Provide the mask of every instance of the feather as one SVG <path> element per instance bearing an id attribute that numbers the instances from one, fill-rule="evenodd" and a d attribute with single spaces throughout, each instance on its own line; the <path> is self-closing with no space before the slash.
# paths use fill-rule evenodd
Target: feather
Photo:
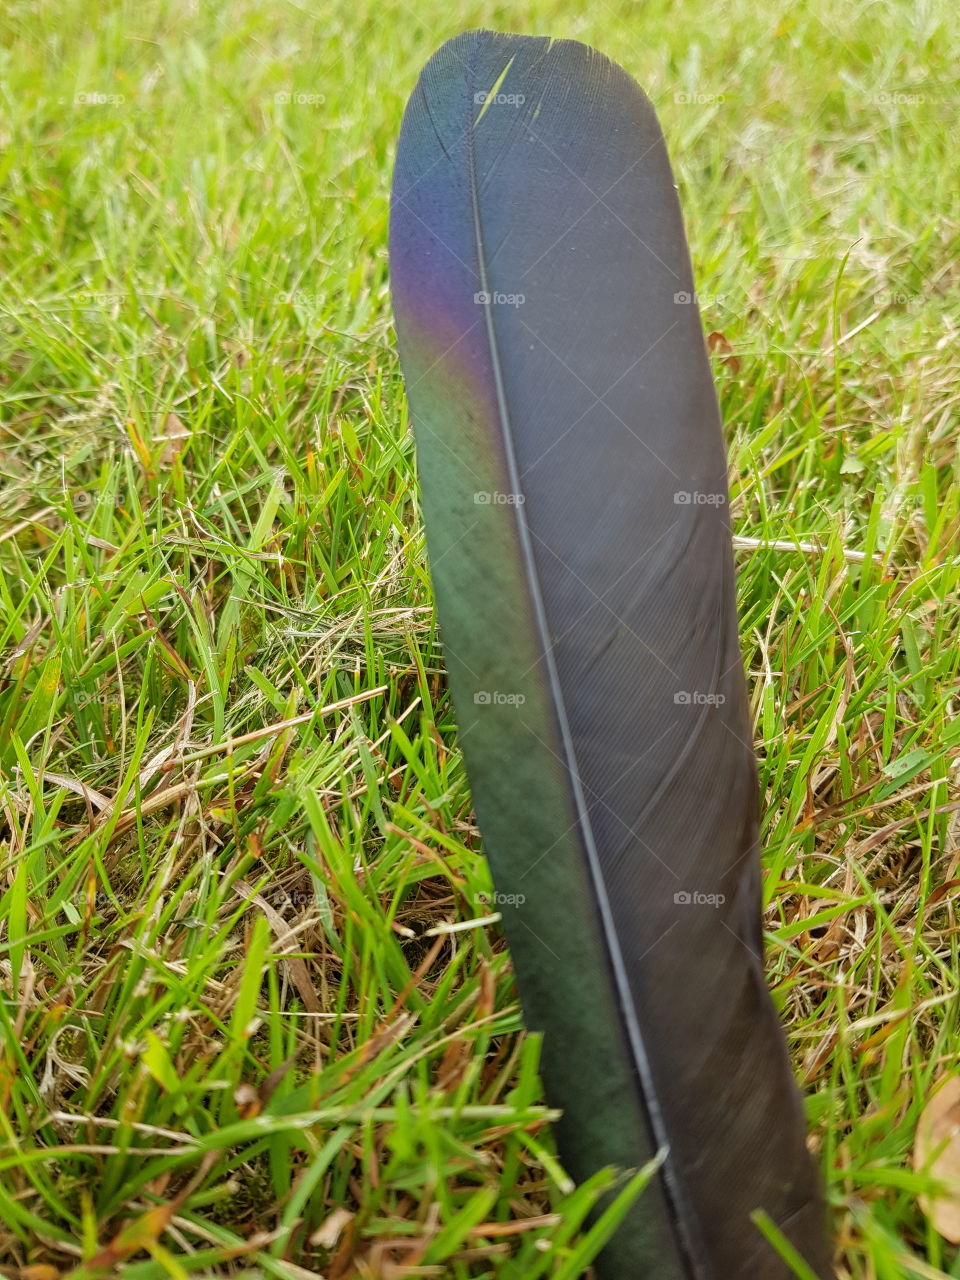
<path id="1" fill-rule="evenodd" d="M 599 1275 L 667 1280 L 779 1280 L 793 1274 L 754 1222 L 756 1210 L 767 1215 L 820 1278 L 831 1274 L 817 1179 L 805 1147 L 804 1114 L 762 968 L 755 762 L 737 626 L 724 445 L 673 177 L 655 113 L 624 70 L 581 43 L 480 32 L 464 33 L 442 47 L 425 67 L 406 109 L 397 153 L 390 222 L 391 287 L 400 355 L 414 426 L 428 549 L 460 739 L 528 1026 L 544 1031 L 542 1069 L 548 1099 L 563 1111 L 557 1141 L 568 1168 L 580 1180 L 607 1164 L 633 1170 L 660 1153 L 660 1170 L 603 1252 Z"/>

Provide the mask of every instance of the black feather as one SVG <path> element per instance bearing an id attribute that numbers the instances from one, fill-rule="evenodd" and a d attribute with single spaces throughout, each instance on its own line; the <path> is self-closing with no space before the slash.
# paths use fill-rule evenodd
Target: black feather
<path id="1" fill-rule="evenodd" d="M 782 1280 L 793 1273 L 762 1234 L 752 1215 L 765 1213 L 821 1278 L 830 1274 L 821 1200 L 805 1146 L 804 1117 L 762 968 L 755 763 L 737 626 L 724 445 L 675 188 L 655 113 L 630 76 L 590 48 L 571 42 L 470 32 L 445 45 L 427 65 L 408 105 L 398 150 L 391 214 L 392 290 L 401 358 L 414 420 L 432 571 L 465 758 L 529 1026 L 545 1032 L 543 1068 L 548 1097 L 565 1112 L 558 1130 L 563 1157 L 578 1178 L 608 1163 L 635 1169 L 660 1151 L 662 1168 L 603 1256 L 601 1275 L 683 1280 Z"/>

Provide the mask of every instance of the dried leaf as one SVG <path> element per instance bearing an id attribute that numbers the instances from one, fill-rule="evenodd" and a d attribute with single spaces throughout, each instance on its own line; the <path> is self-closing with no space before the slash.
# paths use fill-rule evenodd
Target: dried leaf
<path id="1" fill-rule="evenodd" d="M 356 1215 L 341 1207 L 335 1208 L 310 1237 L 310 1244 L 329 1251 L 335 1248 L 344 1231 Z"/>
<path id="2" fill-rule="evenodd" d="M 80 780 L 67 775 L 47 771 L 44 775 L 45 780 L 56 786 L 74 793 L 85 799 L 94 808 L 101 810 L 110 808 L 112 801 L 104 795 Z"/>
<path id="3" fill-rule="evenodd" d="M 460 1085 L 474 1053 L 473 1044 L 464 1038 L 454 1038 L 448 1044 L 437 1072 L 436 1081 L 437 1087 L 447 1090 L 454 1090 Z"/>
<path id="4" fill-rule="evenodd" d="M 734 375 L 740 372 L 741 360 L 733 353 L 734 347 L 721 331 L 711 331 L 707 336 L 707 345 L 710 352 L 718 357 L 721 362 L 729 366 Z"/>
<path id="5" fill-rule="evenodd" d="M 917 1129 L 913 1159 L 914 1171 L 927 1175 L 943 1186 L 936 1196 L 919 1196 L 920 1206 L 937 1231 L 951 1243 L 960 1244 L 960 1076 L 950 1076 L 936 1089 L 923 1110 Z"/>
<path id="6" fill-rule="evenodd" d="M 284 963 L 307 1011 L 314 1014 L 323 1012 L 308 965 L 302 956 L 288 953 L 297 951 L 300 945 L 297 938 L 298 929 L 290 924 L 260 895 L 253 893 L 252 887 L 238 880 L 234 886 L 237 893 L 260 908 L 267 920 L 276 938 L 278 953 L 284 956 Z"/>
<path id="7" fill-rule="evenodd" d="M 191 433 L 176 413 L 171 411 L 166 414 L 162 423 L 161 434 L 156 438 L 164 441 L 164 446 L 157 463 L 161 466 L 170 465 L 182 452 Z"/>
<path id="8" fill-rule="evenodd" d="M 114 1238 L 92 1258 L 68 1274 L 67 1280 L 85 1280 L 102 1272 L 112 1271 L 128 1259 L 156 1244 L 169 1226 L 179 1207 L 179 1201 L 162 1204 L 150 1210 L 138 1218 L 126 1224 Z"/>
<path id="9" fill-rule="evenodd" d="M 234 1091 L 234 1101 L 242 1119 L 252 1118 L 260 1114 L 261 1110 L 260 1098 L 257 1089 L 248 1082 L 241 1082 Z"/>

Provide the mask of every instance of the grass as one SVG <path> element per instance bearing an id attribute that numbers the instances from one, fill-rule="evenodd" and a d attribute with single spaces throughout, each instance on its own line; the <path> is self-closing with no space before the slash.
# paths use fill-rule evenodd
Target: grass
<path id="1" fill-rule="evenodd" d="M 574 1190 L 554 1156 L 533 1038 L 523 1038 L 508 955 L 481 899 L 491 888 L 472 814 L 435 628 L 405 405 L 390 325 L 385 244 L 389 171 L 402 105 L 426 56 L 454 31 L 476 24 L 588 39 L 625 63 L 660 111 L 684 204 L 731 451 L 742 632 L 761 766 L 768 963 L 828 1189 L 842 1274 L 864 1280 L 960 1276 L 958 1253 L 921 1214 L 910 1150 L 933 1080 L 957 1070 L 960 520 L 956 189 L 959 28 L 947 0 L 749 4 L 589 3 L 341 3 L 7 0 L 0 57 L 0 1060 L 0 1263 L 23 1280 L 120 1274 L 133 1280 L 201 1274 L 570 1278 L 582 1275 L 614 1220 L 584 1221 L 613 1174 Z M 642 1194 L 643 1172 L 618 1194 Z"/>

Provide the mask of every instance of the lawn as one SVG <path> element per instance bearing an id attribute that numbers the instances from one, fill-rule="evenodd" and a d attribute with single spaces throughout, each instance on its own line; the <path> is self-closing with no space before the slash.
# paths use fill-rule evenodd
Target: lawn
<path id="1" fill-rule="evenodd" d="M 960 1257 L 917 1203 L 937 1186 L 912 1164 L 918 1119 L 936 1081 L 958 1070 L 960 839 L 960 496 L 958 350 L 960 24 L 947 0 L 839 0 L 462 3 L 248 0 L 6 0 L 0 23 L 0 1268 L 24 1280 L 181 1277 L 185 1275 L 572 1278 L 584 1274 L 614 1220 L 587 1216 L 603 1193 L 643 1194 L 622 1172 L 575 1189 L 557 1159 L 537 1072 L 538 1040 L 525 1036 L 460 755 L 432 602 L 408 417 L 391 328 L 386 247 L 389 181 L 400 116 L 421 64 L 445 37 L 476 25 L 584 39 L 620 60 L 658 109 L 680 187 L 729 447 L 741 630 L 760 762 L 769 979 L 782 1014 L 831 1208 L 840 1274 L 864 1280 L 960 1276 Z M 960 1213 L 956 1188 L 935 1221 Z"/>

